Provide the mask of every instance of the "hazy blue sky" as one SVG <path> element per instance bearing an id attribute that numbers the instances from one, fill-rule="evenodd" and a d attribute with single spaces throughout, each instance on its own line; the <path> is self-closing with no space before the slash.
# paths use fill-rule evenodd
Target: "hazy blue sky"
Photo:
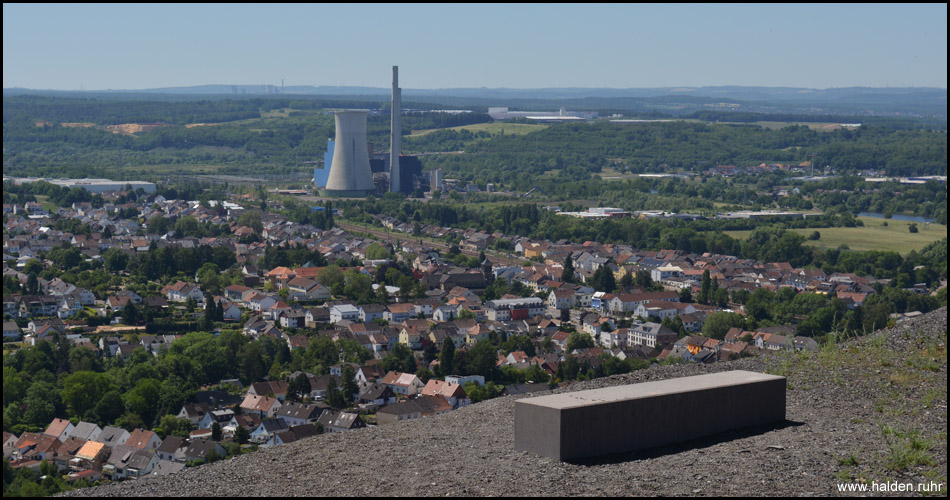
<path id="1" fill-rule="evenodd" d="M 297 5 L 192 5 L 101 5 L 3 4 L 3 87 L 46 89 L 132 89 L 209 84 L 255 84 L 334 85 L 390 86 L 391 65 L 399 65 L 402 88 L 495 87 L 524 88 L 553 87 L 647 87 L 733 85 L 786 86 L 820 88 L 855 86 L 916 86 L 947 87 L 947 4 L 915 5 L 846 4 L 776 5 L 581 5 L 559 4 L 499 5 Z"/>

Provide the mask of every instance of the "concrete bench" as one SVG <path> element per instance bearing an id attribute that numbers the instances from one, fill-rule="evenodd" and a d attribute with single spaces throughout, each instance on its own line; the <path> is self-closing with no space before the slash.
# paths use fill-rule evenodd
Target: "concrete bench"
<path id="1" fill-rule="evenodd" d="M 784 421 L 786 413 L 786 378 L 746 371 L 730 371 L 718 373 L 523 399 L 515 401 L 515 449 L 561 460 L 570 460 L 638 450 L 685 441 L 735 429 Z"/>

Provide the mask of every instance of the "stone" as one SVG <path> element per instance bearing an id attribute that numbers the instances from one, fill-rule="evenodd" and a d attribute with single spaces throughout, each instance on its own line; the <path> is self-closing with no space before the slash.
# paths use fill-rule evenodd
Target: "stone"
<path id="1" fill-rule="evenodd" d="M 565 461 L 640 450 L 703 437 L 735 429 L 784 421 L 786 413 L 786 377 L 736 370 L 725 372 L 522 399 L 515 402 L 515 449 Z"/>

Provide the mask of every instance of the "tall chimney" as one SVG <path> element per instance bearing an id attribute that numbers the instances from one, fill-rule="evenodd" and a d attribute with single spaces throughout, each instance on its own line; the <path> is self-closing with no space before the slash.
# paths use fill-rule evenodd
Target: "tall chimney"
<path id="1" fill-rule="evenodd" d="M 401 99 L 401 90 L 398 86 L 398 66 L 393 66 L 393 70 L 391 122 L 391 145 L 390 168 L 390 192 L 401 192 L 399 158 L 401 147 L 401 125 L 400 121 Z"/>

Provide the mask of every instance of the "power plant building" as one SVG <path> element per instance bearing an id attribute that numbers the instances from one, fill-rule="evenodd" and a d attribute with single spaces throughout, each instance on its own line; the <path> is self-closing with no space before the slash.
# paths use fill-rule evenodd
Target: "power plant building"
<path id="1" fill-rule="evenodd" d="M 336 133 L 334 143 L 334 152 L 326 187 L 319 192 L 325 196 L 361 197 L 376 191 L 369 159 L 369 153 L 367 139 L 367 110 L 347 110 L 335 112 Z"/>
<path id="2" fill-rule="evenodd" d="M 316 187 L 321 188 L 325 188 L 328 180 L 333 157 L 334 147 L 335 143 L 332 139 L 328 139 L 328 146 L 327 151 L 324 156 L 324 165 L 320 168 L 315 168 L 313 181 Z"/>

